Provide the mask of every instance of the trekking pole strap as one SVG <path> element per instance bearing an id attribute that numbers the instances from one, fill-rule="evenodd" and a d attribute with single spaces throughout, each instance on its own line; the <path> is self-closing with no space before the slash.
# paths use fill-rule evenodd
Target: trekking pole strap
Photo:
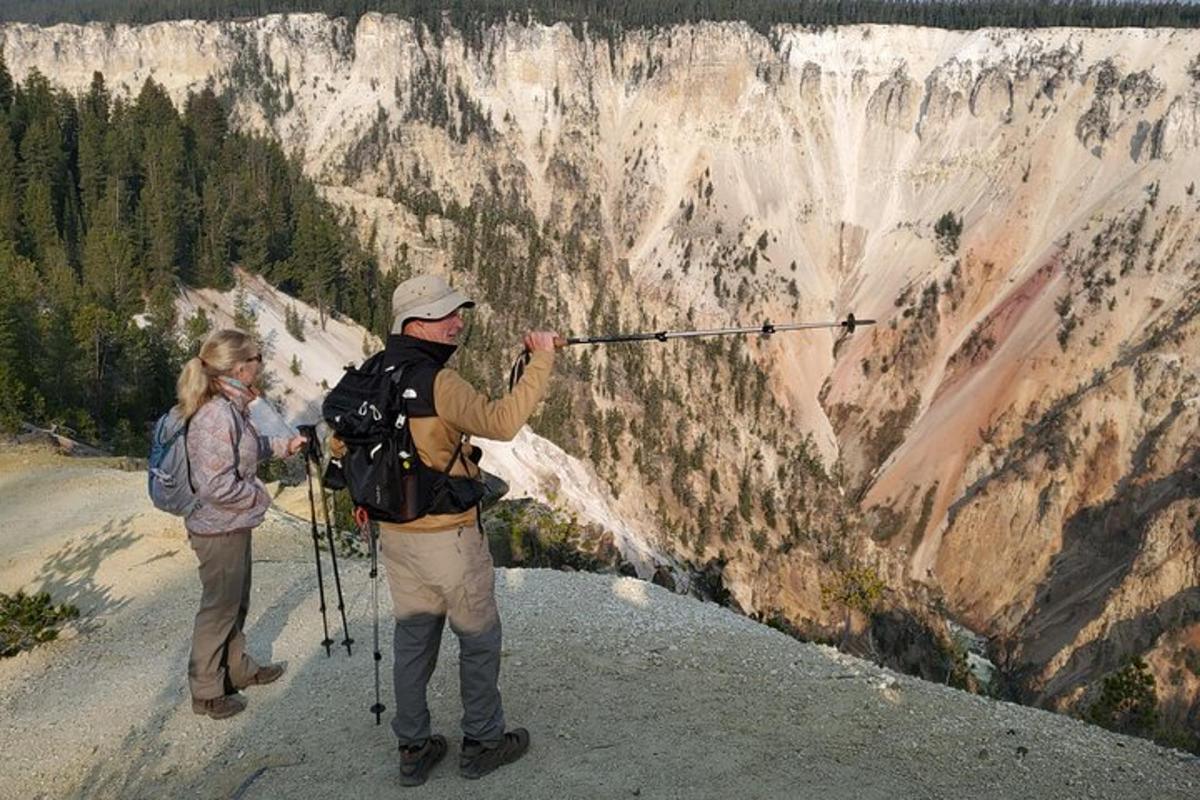
<path id="1" fill-rule="evenodd" d="M 509 392 L 513 391 L 516 385 L 523 375 L 525 369 L 531 358 L 531 353 L 528 349 L 524 349 L 518 356 L 514 362 L 510 371 L 510 375 L 508 384 Z"/>

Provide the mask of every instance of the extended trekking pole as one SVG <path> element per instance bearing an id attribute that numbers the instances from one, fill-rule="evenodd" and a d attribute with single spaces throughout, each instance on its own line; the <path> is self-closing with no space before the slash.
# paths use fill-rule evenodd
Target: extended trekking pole
<path id="1" fill-rule="evenodd" d="M 378 530 L 376 524 L 370 520 L 365 509 L 359 506 L 354 513 L 354 518 L 360 529 L 360 533 L 368 540 L 370 555 L 370 577 L 372 585 L 373 640 L 374 682 L 375 702 L 368 710 L 375 715 L 377 725 L 381 724 L 381 716 L 386 707 L 381 703 L 380 684 L 380 664 L 382 657 L 379 644 L 378 574 Z"/>
<path id="2" fill-rule="evenodd" d="M 325 519 L 325 527 L 327 543 L 331 554 L 331 561 L 337 599 L 337 607 L 340 614 L 343 627 L 343 639 L 342 644 L 346 647 L 348 655 L 352 655 L 351 645 L 355 642 L 349 635 L 334 539 L 328 497 L 323 481 L 319 481 L 319 489 L 322 499 L 322 508 Z M 314 425 L 301 425 L 298 429 L 306 438 L 308 445 L 305 453 L 319 473 L 321 460 L 321 451 Z M 310 499 L 311 497 L 311 475 L 310 477 Z"/>
<path id="3" fill-rule="evenodd" d="M 337 607 L 341 617 L 344 638 L 342 643 L 345 647 L 348 655 L 352 655 L 351 647 L 355 640 L 349 634 L 341 585 L 333 533 L 330 517 L 330 508 L 327 495 L 322 484 L 321 490 L 323 510 L 325 515 L 325 524 L 328 544 L 331 554 L 332 567 L 338 603 Z"/>
<path id="4" fill-rule="evenodd" d="M 843 321 L 777 324 L 765 322 L 758 326 L 682 331 L 661 331 L 611 335 L 574 337 L 556 340 L 555 347 L 561 347 L 584 344 L 606 344 L 651 341 L 665 342 L 672 339 L 693 338 L 734 335 L 757 335 L 768 336 L 781 332 L 828 328 L 843 328 L 851 335 L 858 326 L 875 324 L 875 319 L 859 320 L 851 313 Z M 513 388 L 521 376 L 531 354 L 526 350 L 519 356 L 510 373 L 509 389 Z"/>
<path id="5" fill-rule="evenodd" d="M 326 650 L 327 656 L 331 656 L 331 646 L 333 642 L 329 635 L 322 569 L 319 552 L 319 535 L 315 513 L 315 504 L 312 473 L 313 462 L 309 455 L 311 453 L 313 438 L 306 435 L 308 443 L 306 447 L 305 467 L 308 484 L 308 490 L 310 505 L 310 515 L 312 536 L 314 548 L 314 556 L 318 581 L 320 609 L 323 624 L 324 636 L 322 643 Z"/>

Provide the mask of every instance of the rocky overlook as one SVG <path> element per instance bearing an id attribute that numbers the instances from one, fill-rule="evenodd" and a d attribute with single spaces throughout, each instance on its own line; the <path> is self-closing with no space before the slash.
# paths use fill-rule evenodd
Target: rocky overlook
<path id="1" fill-rule="evenodd" d="M 784 335 L 732 345 L 659 345 L 573 355 L 545 435 L 594 463 L 629 518 L 682 561 L 720 562 L 735 603 L 750 614 L 781 614 L 806 635 L 835 637 L 844 612 L 822 601 L 822 589 L 857 563 L 885 578 L 897 607 L 935 606 L 990 640 L 990 651 L 1020 699 L 1080 713 L 1094 700 L 1103 677 L 1140 655 L 1156 679 L 1163 721 L 1194 736 L 1200 728 L 1200 590 L 1197 585 L 1200 550 L 1200 239 L 1200 33 L 1178 30 L 949 31 L 862 25 L 820 31 L 779 27 L 766 37 L 739 24 L 700 24 L 606 39 L 578 38 L 565 26 L 498 26 L 479 35 L 436 37 L 402 19 L 370 14 L 355 23 L 294 14 L 239 22 L 35 27 L 0 25 L 0 45 L 15 78 L 35 70 L 78 92 L 100 71 L 113 91 L 133 93 L 153 78 L 177 100 L 209 86 L 229 100 L 238 125 L 279 138 L 394 269 L 450 271 L 482 297 L 481 319 L 548 320 L 564 330 L 708 327 L 782 319 L 835 319 L 849 311 L 879 323 L 852 336 Z"/>

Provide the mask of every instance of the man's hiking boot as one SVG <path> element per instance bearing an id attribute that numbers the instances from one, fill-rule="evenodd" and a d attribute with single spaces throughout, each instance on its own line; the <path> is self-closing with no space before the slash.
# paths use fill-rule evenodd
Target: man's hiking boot
<path id="1" fill-rule="evenodd" d="M 496 743 L 485 743 L 464 737 L 460 757 L 460 774 L 467 779 L 478 779 L 488 774 L 501 766 L 514 762 L 522 757 L 529 747 L 530 739 L 528 731 L 522 727 L 509 731 Z"/>
<path id="2" fill-rule="evenodd" d="M 400 746 L 401 757 L 400 764 L 400 783 L 404 786 L 418 786 L 425 783 L 432 769 L 445 755 L 448 748 L 446 739 L 440 735 L 434 734 L 421 745 L 417 746 Z"/>
<path id="3" fill-rule="evenodd" d="M 285 665 L 281 663 L 272 663 L 259 667 L 255 673 L 241 688 L 245 688 L 249 686 L 262 685 L 268 684 L 273 682 L 283 675 L 286 669 Z"/>
<path id="4" fill-rule="evenodd" d="M 213 719 L 224 719 L 236 715 L 246 708 L 246 701 L 239 694 L 231 694 L 207 700 L 192 699 L 192 709 L 195 714 L 208 716 Z"/>

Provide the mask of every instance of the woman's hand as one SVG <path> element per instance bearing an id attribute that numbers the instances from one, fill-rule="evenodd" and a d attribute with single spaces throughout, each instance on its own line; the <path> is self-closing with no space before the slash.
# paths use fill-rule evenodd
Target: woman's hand
<path id="1" fill-rule="evenodd" d="M 343 458 L 346 454 L 347 448 L 344 442 L 335 434 L 329 437 L 327 445 L 330 455 L 334 458 Z"/>
<path id="2" fill-rule="evenodd" d="M 298 452 L 304 448 L 307 443 L 307 438 L 303 435 L 297 435 L 288 440 L 287 447 L 287 455 L 289 456 Z"/>

